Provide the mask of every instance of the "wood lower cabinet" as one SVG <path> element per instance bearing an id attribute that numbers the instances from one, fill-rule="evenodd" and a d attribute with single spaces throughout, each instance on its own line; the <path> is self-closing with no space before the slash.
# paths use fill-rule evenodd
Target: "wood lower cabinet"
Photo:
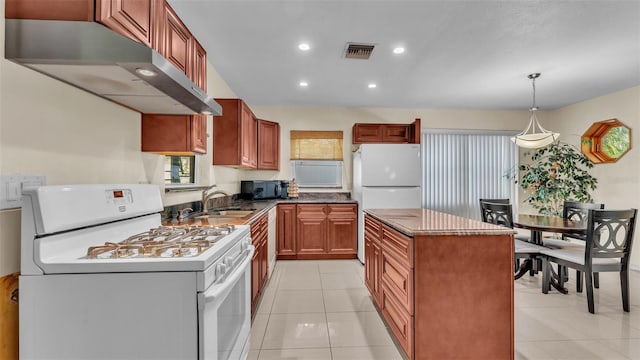
<path id="1" fill-rule="evenodd" d="M 331 254 L 340 254 L 351 255 L 357 252 L 357 244 L 352 240 L 357 237 L 357 210 L 354 205 L 348 205 L 332 204 L 327 207 L 327 251 Z"/>
<path id="2" fill-rule="evenodd" d="M 297 245 L 297 253 L 299 259 L 306 255 L 315 256 L 320 256 L 327 253 L 327 224 L 326 205 L 322 204 L 299 204 L 297 207 L 297 231 L 296 235 Z"/>
<path id="3" fill-rule="evenodd" d="M 268 234 L 268 216 L 267 213 L 251 224 L 251 233 L 252 243 L 255 247 L 255 251 L 252 258 L 251 273 L 251 289 L 252 298 L 251 305 L 252 317 L 263 293 L 264 286 L 265 286 L 269 276 L 268 265 L 268 246 L 267 242 Z"/>
<path id="4" fill-rule="evenodd" d="M 257 119 L 257 168 L 260 170 L 279 170 L 280 160 L 280 128 L 279 123 L 265 120 Z"/>
<path id="5" fill-rule="evenodd" d="M 297 250 L 296 245 L 296 216 L 297 206 L 294 204 L 281 204 L 277 206 L 277 214 L 276 218 L 277 224 L 276 231 L 277 247 L 276 251 L 277 255 L 277 259 L 282 260 L 296 259 L 296 254 Z"/>
<path id="6" fill-rule="evenodd" d="M 346 204 L 307 203 L 303 204 L 278 204 L 277 229 L 277 255 L 279 260 L 290 259 L 349 259 L 356 258 L 357 252 L 357 204 Z"/>
<path id="7" fill-rule="evenodd" d="M 223 115 L 213 117 L 213 165 L 221 165 L 242 168 L 251 168 L 255 169 L 257 166 L 257 121 L 254 115 L 245 102 L 240 99 L 215 99 L 222 107 L 223 111 Z"/>
<path id="8" fill-rule="evenodd" d="M 144 152 L 151 152 L 165 154 L 203 154 L 207 152 L 207 136 L 206 138 L 207 120 L 206 115 L 171 115 L 143 114 L 141 122 L 141 150 Z"/>
<path id="9" fill-rule="evenodd" d="M 459 228 L 452 228 L 450 232 L 437 231 L 430 235 L 407 236 L 366 213 L 364 222 L 365 260 L 365 283 L 380 313 L 409 360 L 452 359 L 514 359 L 513 314 L 513 234 L 480 233 L 476 229 L 467 234 Z"/>
<path id="10" fill-rule="evenodd" d="M 95 4 L 96 8 L 96 21 L 125 36 L 140 42 L 150 47 L 155 47 L 155 25 L 157 25 L 154 20 L 157 16 L 156 12 L 160 11 L 163 5 L 163 1 L 153 0 L 97 0 Z"/>
<path id="11" fill-rule="evenodd" d="M 369 217 L 365 215 L 364 224 L 364 239 L 365 247 L 364 251 L 365 261 L 365 283 L 371 294 L 375 304 L 380 307 L 381 301 L 381 268 L 382 264 L 381 235 L 381 224 Z"/>

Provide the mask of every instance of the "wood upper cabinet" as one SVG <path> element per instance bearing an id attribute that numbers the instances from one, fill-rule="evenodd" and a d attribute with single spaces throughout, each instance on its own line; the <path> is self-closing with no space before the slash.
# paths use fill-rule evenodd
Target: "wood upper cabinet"
<path id="1" fill-rule="evenodd" d="M 296 259 L 296 218 L 297 206 L 294 204 L 279 204 L 277 207 L 277 217 L 276 215 L 277 227 L 276 229 L 277 233 L 277 259 Z"/>
<path id="2" fill-rule="evenodd" d="M 191 59 L 192 39 L 192 35 L 167 2 L 164 2 L 160 26 L 160 33 L 158 47 L 158 52 L 168 60 L 182 72 L 189 76 L 189 68 Z"/>
<path id="3" fill-rule="evenodd" d="M 191 61 L 191 66 L 190 70 L 187 74 L 189 78 L 193 80 L 196 85 L 206 92 L 207 88 L 207 63 L 206 52 L 200 43 L 194 38 L 192 38 L 192 49 L 193 61 Z"/>
<path id="4" fill-rule="evenodd" d="M 402 124 L 364 124 L 358 123 L 353 126 L 352 132 L 353 140 L 353 144 L 368 143 L 409 143 L 409 126 Z"/>
<path id="5" fill-rule="evenodd" d="M 257 168 L 264 170 L 279 170 L 280 160 L 280 128 L 279 123 L 265 120 L 259 119 L 257 121 Z"/>
<path id="6" fill-rule="evenodd" d="M 95 4 L 96 8 L 95 14 L 96 21 L 125 36 L 138 41 L 150 47 L 155 47 L 155 19 L 157 16 L 156 12 L 160 11 L 163 6 L 163 1 L 155 0 L 96 0 Z"/>
<path id="7" fill-rule="evenodd" d="M 203 154 L 207 152 L 206 127 L 207 120 L 206 115 L 173 115 L 143 114 L 141 123 L 142 125 L 141 133 L 142 137 L 141 142 L 141 150 L 145 152 L 181 154 Z"/>
<path id="8" fill-rule="evenodd" d="M 352 144 L 377 143 L 420 143 L 420 119 L 416 119 L 413 124 L 397 124 L 375 123 L 357 123 L 352 126 Z"/>
<path id="9" fill-rule="evenodd" d="M 257 122 L 255 117 L 248 106 L 240 99 L 214 99 L 222 106 L 223 112 L 223 116 L 213 116 L 213 165 L 221 165 L 244 168 L 256 168 L 257 164 Z"/>
<path id="10" fill-rule="evenodd" d="M 326 224 L 327 224 L 326 207 L 324 204 L 298 204 L 297 211 L 297 255 L 303 255 L 324 254 L 327 252 L 326 236 L 327 231 Z"/>

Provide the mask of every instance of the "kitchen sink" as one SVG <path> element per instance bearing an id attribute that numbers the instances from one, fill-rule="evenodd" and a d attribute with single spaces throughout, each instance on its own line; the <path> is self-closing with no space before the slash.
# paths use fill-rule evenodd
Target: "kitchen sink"
<path id="1" fill-rule="evenodd" d="M 236 217 L 244 217 L 254 212 L 254 210 L 219 210 L 215 211 L 212 211 L 209 216 L 217 216 Z"/>

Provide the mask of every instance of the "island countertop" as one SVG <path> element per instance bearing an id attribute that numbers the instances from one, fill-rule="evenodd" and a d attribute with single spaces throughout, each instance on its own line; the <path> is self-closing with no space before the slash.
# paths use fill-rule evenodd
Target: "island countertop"
<path id="1" fill-rule="evenodd" d="M 441 236 L 452 235 L 485 235 L 516 234 L 515 230 L 466 218 L 427 209 L 366 209 L 364 212 L 403 233 L 409 236 L 428 235 L 437 235 Z"/>

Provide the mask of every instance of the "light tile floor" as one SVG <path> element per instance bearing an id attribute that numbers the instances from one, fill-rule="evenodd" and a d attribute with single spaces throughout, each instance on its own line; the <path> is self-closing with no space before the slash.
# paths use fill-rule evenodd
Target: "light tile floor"
<path id="1" fill-rule="evenodd" d="M 371 301 L 363 279 L 363 266 L 356 260 L 326 260 L 322 261 L 279 261 L 266 288 L 252 325 L 249 360 L 279 359 L 350 360 L 393 360 L 402 358 Z M 585 293 L 579 294 L 575 292 L 575 271 L 571 271 L 568 284 L 569 294 L 563 295 L 553 291 L 546 295 L 540 292 L 540 276 L 525 276 L 515 282 L 515 360 L 532 359 L 640 359 L 640 273 L 632 270 L 630 278 L 631 313 L 622 312 L 619 279 L 616 273 L 602 273 L 600 288 L 595 290 L 596 315 L 588 313 Z"/>

